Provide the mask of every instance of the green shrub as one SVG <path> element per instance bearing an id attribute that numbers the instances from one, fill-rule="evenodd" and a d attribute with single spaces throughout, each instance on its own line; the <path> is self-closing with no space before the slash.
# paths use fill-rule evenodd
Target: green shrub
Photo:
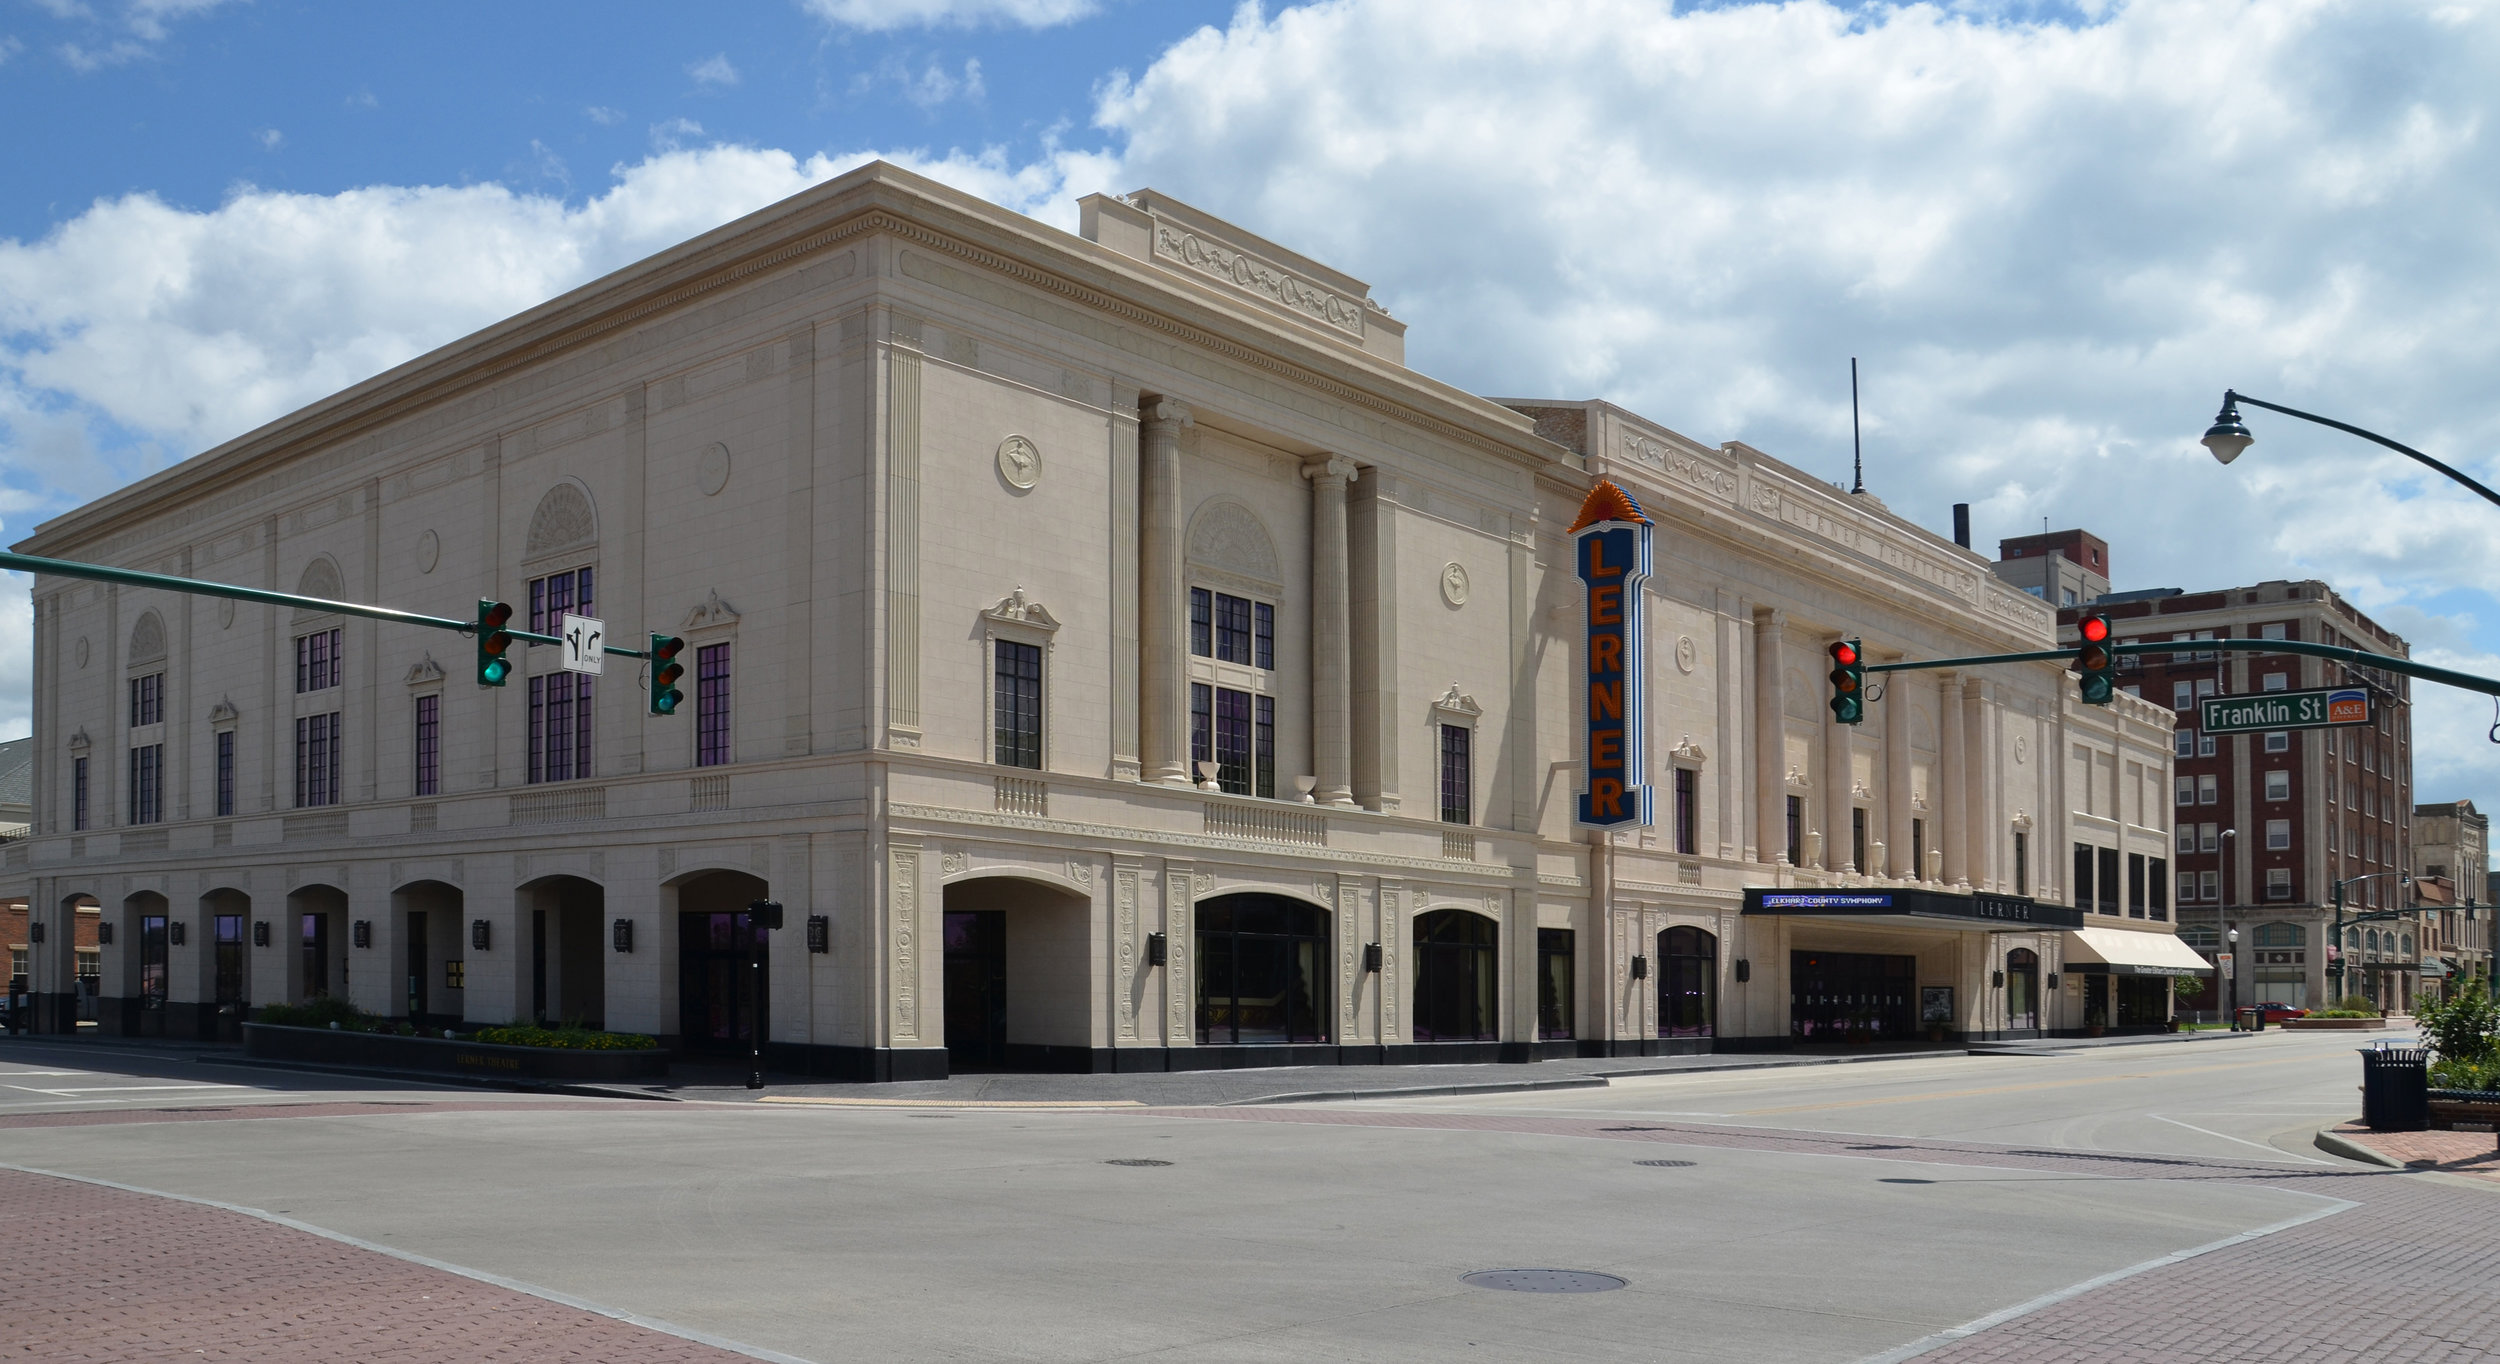
<path id="1" fill-rule="evenodd" d="M 2365 996 L 2357 994 L 2348 994 L 2338 1001 L 2334 1007 L 2339 1010 L 2372 1016 L 2376 1016 L 2377 1012 L 2376 1006 Z"/>
<path id="2" fill-rule="evenodd" d="M 275 1004 L 263 1006 L 255 1011 L 253 1021 L 272 1025 L 314 1028 L 335 1028 L 342 1031 L 373 1032 L 383 1027 L 383 1020 L 364 1012 L 343 999 L 326 995 L 316 997 L 300 1005 Z"/>
<path id="3" fill-rule="evenodd" d="M 2478 982 L 2470 982 L 2449 992 L 2448 997 L 2417 1008 L 2417 1022 L 2427 1044 L 2444 1061 L 2475 1065 L 2500 1062 L 2500 1008 Z"/>
<path id="4" fill-rule="evenodd" d="M 2308 1017 L 2327 1019 L 2361 1019 L 2378 1017 L 2375 1010 L 2339 1009 L 2318 1010 L 2312 1013 Z"/>
<path id="5" fill-rule="evenodd" d="M 2478 1062 L 2441 1059 L 2429 1067 L 2429 1083 L 2431 1088 L 2476 1091 L 2500 1091 L 2500 1061 L 2490 1060 Z"/>
<path id="6" fill-rule="evenodd" d="M 599 1031 L 571 1025 L 554 1028 L 518 1024 L 478 1029 L 473 1035 L 475 1041 L 484 1044 L 591 1050 L 649 1050 L 659 1046 L 654 1038 L 639 1034 Z"/>

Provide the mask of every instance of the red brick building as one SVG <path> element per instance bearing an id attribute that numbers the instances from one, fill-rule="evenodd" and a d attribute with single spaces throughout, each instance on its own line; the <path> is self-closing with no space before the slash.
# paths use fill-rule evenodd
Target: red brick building
<path id="1" fill-rule="evenodd" d="M 75 922 L 76 993 L 81 1020 L 92 1020 L 101 974 L 99 934 L 100 909 L 91 903 L 78 906 Z M 31 944 L 28 909 L 24 900 L 0 901 L 0 942 L 6 942 L 10 956 L 7 993 L 13 999 L 28 992 L 31 984 L 28 978 Z"/>
<path id="2" fill-rule="evenodd" d="M 2363 912 L 2406 904 L 2400 873 L 2410 868 L 2412 794 L 2409 678 L 2304 655 L 2195 649 L 2203 639 L 2238 638 L 2317 642 L 2404 658 L 2409 646 L 2319 581 L 2275 581 L 2211 592 L 2119 593 L 2090 608 L 2111 618 L 2117 640 L 2178 642 L 2178 651 L 2121 657 L 2120 685 L 2175 712 L 2176 900 L 2180 937 L 2210 956 L 2232 947 L 2235 978 L 2201 1006 L 2274 1000 L 2311 1008 L 2328 1005 L 2333 886 L 2344 881 L 2346 906 Z M 2375 712 L 2369 726 L 2216 736 L 2200 732 L 2200 701 L 2212 696 L 2350 686 L 2367 689 Z M 2418 983 L 2416 972 L 2388 953 L 2354 959 L 2343 992 L 2365 994 L 2392 1011 L 2411 1007 Z M 2070 642 L 2079 607 L 2060 610 L 2062 637 Z M 2374 924 L 2407 935 L 2412 924 Z"/>

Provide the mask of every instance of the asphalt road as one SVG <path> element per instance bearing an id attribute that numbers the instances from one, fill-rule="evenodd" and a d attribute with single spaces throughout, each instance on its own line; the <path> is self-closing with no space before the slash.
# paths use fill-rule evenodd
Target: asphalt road
<path id="1" fill-rule="evenodd" d="M 67 1064 L 96 1047 L 0 1050 L 0 1162 L 266 1211 L 357 1240 L 625 1312 L 776 1356 L 806 1359 L 1607 1359 L 1847 1361 L 1880 1356 L 1997 1312 L 2183 1251 L 2351 1207 L 2355 1167 L 2317 1152 L 2310 1136 L 2357 1109 L 2353 1037 L 2277 1034 L 2035 1057 L 1935 1057 L 1870 1064 L 1620 1079 L 1603 1089 L 1226 1109 L 1074 1111 L 741 1103 L 564 1102 L 212 1068 L 175 1056 Z M 1621 1292 L 1550 1294 L 1485 1291 L 1459 1282 L 1470 1271 L 1525 1267 L 1599 1271 L 1628 1281 Z"/>

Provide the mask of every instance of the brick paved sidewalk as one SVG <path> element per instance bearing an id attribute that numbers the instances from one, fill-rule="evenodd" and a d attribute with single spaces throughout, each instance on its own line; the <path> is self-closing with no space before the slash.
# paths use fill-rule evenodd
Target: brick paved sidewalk
<path id="1" fill-rule="evenodd" d="M 2500 1204 L 2480 1205 L 2481 1191 L 2398 1171 L 2103 1153 L 1689 1123 L 1267 1108 L 1163 1110 L 1162 1117 L 1535 1133 L 1674 1145 L 1842 1155 L 1876 1154 L 1887 1160 L 2061 1171 L 2140 1180 L 2234 1182 L 2350 1202 L 2354 1207 L 2150 1268 L 2056 1301 L 2006 1305 L 2022 1314 L 1972 1330 L 1957 1328 L 1873 1359 L 1950 1364 L 2335 1364 L 2380 1360 L 2419 1364 L 2478 1364 L 2500 1355 L 2500 1292 L 2494 1292 L 2491 1266 L 2500 1259 Z M 2287 1203 L 2286 1216 L 2333 1205 L 2301 1200 Z"/>
<path id="2" fill-rule="evenodd" d="M 223 1209 L 68 1180 L 0 1169 L 0 1303 L 9 1327 L 0 1337 L 0 1359 L 106 1361 L 183 1359 L 269 1362 L 358 1360 L 374 1364 L 415 1364 L 419 1361 L 513 1361 L 728 1362 L 746 1356 Z"/>
<path id="3" fill-rule="evenodd" d="M 2334 1135 L 2378 1152 L 2409 1168 L 2434 1170 L 2500 1182 L 2500 1138 L 2489 1132 L 2449 1131 L 2375 1132 L 2357 1121 L 2332 1128 Z"/>

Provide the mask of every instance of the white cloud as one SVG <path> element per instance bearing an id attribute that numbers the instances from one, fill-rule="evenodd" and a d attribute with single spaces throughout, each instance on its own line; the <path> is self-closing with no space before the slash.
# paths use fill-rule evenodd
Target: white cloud
<path id="1" fill-rule="evenodd" d="M 740 74 L 724 52 L 687 67 L 688 74 L 700 86 L 725 88 L 739 85 L 741 78 Z"/>
<path id="2" fill-rule="evenodd" d="M 1099 0 L 799 0 L 803 8 L 829 24 L 877 32 L 913 27 L 976 27 L 993 25 L 1045 28 L 1074 22 L 1100 12 Z"/>
<path id="3" fill-rule="evenodd" d="M 37 0 L 38 6 L 57 20 L 80 28 L 83 38 L 62 43 L 58 49 L 65 63 L 81 73 L 90 73 L 154 55 L 157 46 L 169 39 L 171 21 L 198 17 L 233 1 L 229 0 L 127 0 L 103 13 L 77 0 Z"/>
<path id="4" fill-rule="evenodd" d="M 958 71 L 951 71 L 934 60 L 915 71 L 898 56 L 890 55 L 881 60 L 874 69 L 855 74 L 850 85 L 852 95 L 863 95 L 882 86 L 893 86 L 905 100 L 924 110 L 932 110 L 958 97 L 971 101 L 979 101 L 987 94 L 979 59 L 967 59 Z"/>
<path id="5" fill-rule="evenodd" d="M 285 141 L 283 132 L 274 128 L 266 128 L 254 134 L 254 138 L 267 150 L 277 150 Z"/>
<path id="6" fill-rule="evenodd" d="M 652 125 L 650 132 L 650 140 L 655 151 L 666 153 L 678 150 L 685 140 L 702 136 L 703 130 L 701 123 L 678 116 Z"/>
<path id="7" fill-rule="evenodd" d="M 587 106 L 584 111 L 585 116 L 601 126 L 613 126 L 624 121 L 627 115 L 624 111 L 610 106 Z"/>

